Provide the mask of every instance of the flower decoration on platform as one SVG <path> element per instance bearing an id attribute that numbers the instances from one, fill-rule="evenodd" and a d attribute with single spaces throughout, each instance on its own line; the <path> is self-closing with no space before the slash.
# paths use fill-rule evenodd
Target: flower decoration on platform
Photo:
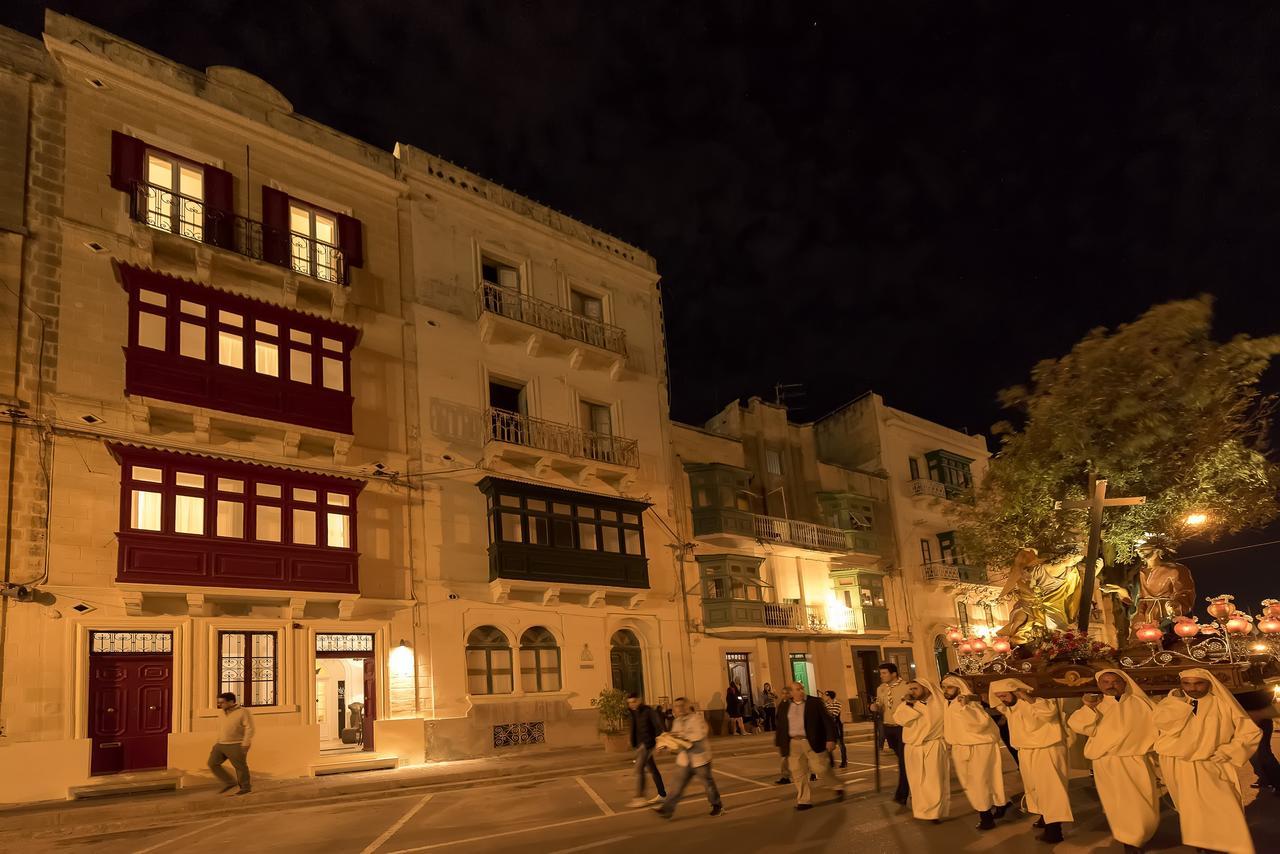
<path id="1" fill-rule="evenodd" d="M 1100 659 L 1114 659 L 1118 653 L 1115 647 L 1095 640 L 1086 634 L 1074 631 L 1049 631 L 1041 641 L 1034 655 L 1052 661 L 1064 661 L 1081 662 Z"/>

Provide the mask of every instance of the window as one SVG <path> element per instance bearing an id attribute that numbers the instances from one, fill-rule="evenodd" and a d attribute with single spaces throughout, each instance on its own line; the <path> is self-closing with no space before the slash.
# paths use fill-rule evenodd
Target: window
<path id="1" fill-rule="evenodd" d="M 338 220 L 336 214 L 290 200 L 289 211 L 291 266 L 297 272 L 330 282 L 340 282 L 340 252 L 338 248 Z"/>
<path id="2" fill-rule="evenodd" d="M 174 233 L 193 240 L 202 241 L 204 237 L 204 167 L 184 161 L 167 153 L 147 151 L 145 181 L 140 191 L 145 194 L 146 206 L 145 223 L 153 228 Z"/>
<path id="3" fill-rule="evenodd" d="M 617 443 L 613 438 L 612 414 L 609 406 L 582 400 L 580 404 L 580 425 L 585 432 L 582 437 L 583 443 L 582 456 L 588 459 L 615 463 L 619 462 L 617 452 Z"/>
<path id="4" fill-rule="evenodd" d="M 939 547 L 939 554 L 941 562 L 951 565 L 961 565 L 965 563 L 957 548 L 955 531 L 941 532 L 937 536 Z"/>
<path id="5" fill-rule="evenodd" d="M 155 272 L 121 265 L 124 287 L 131 292 L 133 336 L 126 361 L 126 394 L 146 396 L 345 433 L 351 432 L 350 358 L 357 332 L 351 327 L 279 306 L 270 305 Z"/>
<path id="6" fill-rule="evenodd" d="M 518 269 L 513 266 L 484 257 L 481 264 L 482 279 L 484 283 L 497 286 L 505 289 L 518 292 L 520 286 Z"/>
<path id="7" fill-rule="evenodd" d="M 581 422 L 583 429 L 590 431 L 601 436 L 612 436 L 612 423 L 611 410 L 609 406 L 585 401 L 581 401 Z"/>
<path id="8" fill-rule="evenodd" d="M 274 632 L 220 632 L 219 636 L 220 658 L 219 692 L 233 692 L 241 704 L 247 706 L 270 706 L 276 703 L 276 673 L 277 669 L 276 636 Z"/>
<path id="9" fill-rule="evenodd" d="M 781 476 L 783 472 L 781 456 L 777 450 L 773 449 L 766 449 L 765 453 L 766 469 L 769 474 L 777 476 Z"/>
<path id="10" fill-rule="evenodd" d="M 469 634 L 466 650 L 468 692 L 473 695 L 511 694 L 513 690 L 512 654 L 507 637 L 494 626 L 481 626 Z"/>
<path id="11" fill-rule="evenodd" d="M 597 296 L 574 289 L 570 291 L 570 304 L 573 317 L 571 323 L 571 337 L 602 348 L 608 348 L 610 343 L 607 339 L 606 330 L 604 326 L 604 316 L 603 301 Z"/>
<path id="12" fill-rule="evenodd" d="M 745 558 L 738 556 L 710 555 L 697 557 L 703 583 L 703 598 L 707 600 L 728 600 L 759 602 L 765 601 L 764 589 L 766 585 L 760 578 L 761 560 Z"/>
<path id="13" fill-rule="evenodd" d="M 203 459 L 168 452 L 113 446 L 113 452 L 124 462 L 122 488 L 128 507 L 127 530 L 271 543 L 289 542 L 295 545 L 331 549 L 353 548 L 353 499 L 359 490 L 357 484 L 335 478 L 266 468 L 224 460 Z M 146 458 L 148 465 L 130 464 L 128 457 Z M 288 532 L 283 527 L 284 519 L 289 521 Z"/>
<path id="14" fill-rule="evenodd" d="M 699 464 L 686 466 L 695 508 L 713 507 L 751 512 L 753 497 L 750 487 L 751 473 L 747 470 L 721 464 Z"/>
<path id="15" fill-rule="evenodd" d="M 922 561 L 923 565 L 928 565 L 933 562 L 932 549 L 932 545 L 929 539 L 922 538 L 920 541 L 920 546 Z"/>
<path id="16" fill-rule="evenodd" d="M 560 651 L 551 632 L 543 627 L 531 627 L 524 632 L 520 641 L 520 663 L 522 688 L 526 693 L 559 691 L 561 687 L 560 658 Z"/>
<path id="17" fill-rule="evenodd" d="M 641 518 L 637 508 L 622 510 L 578 502 L 549 502 L 545 499 L 502 492 L 490 500 L 491 530 L 496 533 L 498 541 L 641 556 L 644 554 Z"/>
<path id="18" fill-rule="evenodd" d="M 879 576 L 866 574 L 860 574 L 858 580 L 861 598 L 861 603 L 864 607 L 879 608 L 886 608 L 886 603 L 883 578 Z"/>
<path id="19" fill-rule="evenodd" d="M 914 457 L 909 457 L 909 469 L 910 479 L 915 480 L 920 479 L 920 471 L 919 460 Z"/>
<path id="20" fill-rule="evenodd" d="M 599 322 L 604 322 L 603 302 L 599 297 L 576 290 L 571 290 L 571 309 L 574 314 Z"/>
<path id="21" fill-rule="evenodd" d="M 935 450 L 925 455 L 931 480 L 944 484 L 948 498 L 953 498 L 971 489 L 973 485 L 970 467 L 972 460 L 943 450 Z"/>

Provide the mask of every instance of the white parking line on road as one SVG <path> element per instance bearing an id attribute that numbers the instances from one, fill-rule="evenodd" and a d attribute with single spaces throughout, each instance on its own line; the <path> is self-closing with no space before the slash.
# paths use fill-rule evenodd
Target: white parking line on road
<path id="1" fill-rule="evenodd" d="M 367 847 L 360 854 L 373 854 L 398 831 L 432 799 L 433 794 L 428 794 L 423 797 Z"/>
<path id="2" fill-rule="evenodd" d="M 572 852 L 578 852 L 600 847 L 633 838 L 628 835 L 624 835 L 569 848 L 559 849 L 549 854 L 572 854 Z"/>
<path id="3" fill-rule="evenodd" d="M 771 784 L 766 783 L 743 776 L 738 775 L 724 770 L 723 767 L 718 767 L 713 772 L 714 776 L 719 776 L 731 778 L 741 781 L 750 783 L 756 786 L 767 789 L 772 788 Z"/>
<path id="4" fill-rule="evenodd" d="M 145 854 L 165 848 L 180 840 L 215 827 L 230 821 L 230 818 L 223 818 L 201 826 L 164 841 L 136 851 L 135 854 Z"/>
<path id="5" fill-rule="evenodd" d="M 595 792 L 586 782 L 582 776 L 576 776 L 574 779 L 596 804 L 607 817 L 615 814 L 614 810 L 610 808 L 600 795 Z"/>

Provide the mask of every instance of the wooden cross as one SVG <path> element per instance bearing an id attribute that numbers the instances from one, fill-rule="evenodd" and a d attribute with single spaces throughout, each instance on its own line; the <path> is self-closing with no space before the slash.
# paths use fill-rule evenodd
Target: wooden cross
<path id="1" fill-rule="evenodd" d="M 1089 498 L 1081 501 L 1055 501 L 1055 509 L 1087 509 L 1089 513 L 1089 533 L 1078 618 L 1078 631 L 1087 633 L 1095 583 L 1095 565 L 1101 549 L 1101 534 L 1103 510 L 1107 508 L 1140 505 L 1145 503 L 1145 497 L 1106 498 L 1107 480 L 1090 473 L 1089 478 Z"/>

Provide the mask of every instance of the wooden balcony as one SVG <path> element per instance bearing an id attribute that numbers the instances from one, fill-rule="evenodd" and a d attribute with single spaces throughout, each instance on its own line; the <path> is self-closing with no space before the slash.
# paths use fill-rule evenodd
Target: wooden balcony
<path id="1" fill-rule="evenodd" d="M 571 368 L 603 367 L 609 370 L 613 379 L 618 379 L 625 366 L 627 351 L 625 331 L 619 327 L 576 313 L 565 307 L 505 288 L 490 282 L 482 282 L 477 292 L 477 298 L 482 340 L 486 343 L 507 340 L 523 343 L 529 356 L 544 355 L 550 339 L 562 342 Z"/>

